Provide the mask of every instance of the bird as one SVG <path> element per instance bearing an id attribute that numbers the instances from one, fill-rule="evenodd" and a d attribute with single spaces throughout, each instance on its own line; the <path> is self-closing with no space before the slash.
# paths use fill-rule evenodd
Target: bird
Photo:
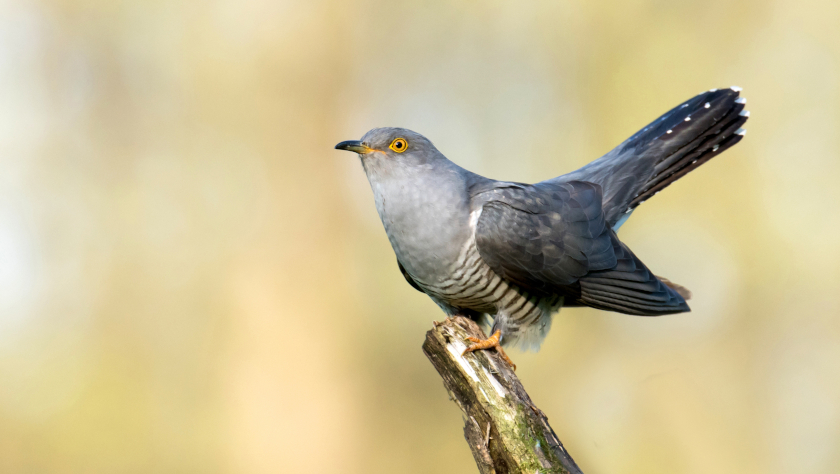
<path id="1" fill-rule="evenodd" d="M 654 316 L 688 312 L 689 290 L 653 273 L 617 236 L 619 229 L 640 205 L 679 179 L 739 142 L 747 132 L 743 127 L 749 116 L 740 87 L 707 90 L 671 109 L 607 153 L 576 171 L 533 184 L 492 180 L 462 168 L 444 156 L 425 136 L 404 128 L 373 128 L 360 139 L 340 142 L 334 148 L 357 153 L 372 190 L 375 204 L 403 277 L 415 289 L 428 295 L 448 317 L 463 316 L 480 323 L 492 335 L 486 339 L 472 338 L 464 353 L 494 348 L 515 368 L 502 346 L 538 350 L 550 328 L 553 315 L 563 307 L 588 307 L 631 315 Z"/>

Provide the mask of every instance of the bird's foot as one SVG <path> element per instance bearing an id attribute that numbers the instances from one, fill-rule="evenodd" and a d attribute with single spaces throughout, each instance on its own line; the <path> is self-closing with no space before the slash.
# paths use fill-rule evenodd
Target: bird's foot
<path id="1" fill-rule="evenodd" d="M 507 355 L 500 344 L 500 340 L 501 334 L 500 330 L 496 330 L 490 338 L 483 340 L 473 337 L 467 337 L 468 340 L 474 343 L 468 347 L 463 351 L 462 356 L 468 352 L 472 352 L 478 350 L 483 350 L 493 348 L 495 348 L 506 362 L 510 364 L 514 371 L 516 370 L 516 366 Z"/>

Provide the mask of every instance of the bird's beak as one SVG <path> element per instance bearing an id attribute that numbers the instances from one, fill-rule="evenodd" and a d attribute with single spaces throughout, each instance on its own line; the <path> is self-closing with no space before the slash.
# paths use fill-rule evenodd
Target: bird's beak
<path id="1" fill-rule="evenodd" d="M 334 149 L 345 150 L 355 152 L 359 154 L 365 154 L 374 150 L 365 145 L 361 141 L 355 140 L 350 140 L 348 141 L 344 141 L 336 145 Z"/>

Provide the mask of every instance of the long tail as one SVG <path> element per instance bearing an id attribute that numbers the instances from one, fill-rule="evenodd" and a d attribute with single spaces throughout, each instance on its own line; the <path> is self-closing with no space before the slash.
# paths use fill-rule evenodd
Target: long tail
<path id="1" fill-rule="evenodd" d="M 637 206 L 680 178 L 721 153 L 741 140 L 746 132 L 742 127 L 749 117 L 749 112 L 743 111 L 746 99 L 739 97 L 740 88 L 733 87 L 726 89 L 714 89 L 700 94 L 666 113 L 604 156 L 576 171 L 550 181 L 582 180 L 599 184 L 603 192 L 603 204 L 608 224 L 616 230 Z"/>

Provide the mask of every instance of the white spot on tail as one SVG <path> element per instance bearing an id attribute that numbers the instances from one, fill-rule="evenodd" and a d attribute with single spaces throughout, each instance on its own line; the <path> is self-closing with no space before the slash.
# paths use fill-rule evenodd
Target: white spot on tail
<path id="1" fill-rule="evenodd" d="M 738 92 L 742 91 L 742 88 L 737 86 L 731 86 L 730 89 L 736 92 Z"/>
<path id="2" fill-rule="evenodd" d="M 750 112 L 745 110 L 743 110 L 739 113 L 739 115 L 744 117 L 748 117 L 750 116 Z"/>
<path id="3" fill-rule="evenodd" d="M 746 98 L 742 97 L 741 97 L 737 99 L 736 98 L 735 103 L 740 104 L 746 104 L 747 100 Z"/>
<path id="4" fill-rule="evenodd" d="M 737 135 L 743 136 L 746 134 L 747 130 L 743 128 L 739 128 L 735 133 Z"/>
<path id="5" fill-rule="evenodd" d="M 713 152 L 715 152 L 719 149 L 719 145 L 714 145 L 712 149 Z"/>
<path id="6" fill-rule="evenodd" d="M 716 88 L 712 88 L 714 89 L 710 89 L 709 92 L 715 92 L 719 89 Z"/>

